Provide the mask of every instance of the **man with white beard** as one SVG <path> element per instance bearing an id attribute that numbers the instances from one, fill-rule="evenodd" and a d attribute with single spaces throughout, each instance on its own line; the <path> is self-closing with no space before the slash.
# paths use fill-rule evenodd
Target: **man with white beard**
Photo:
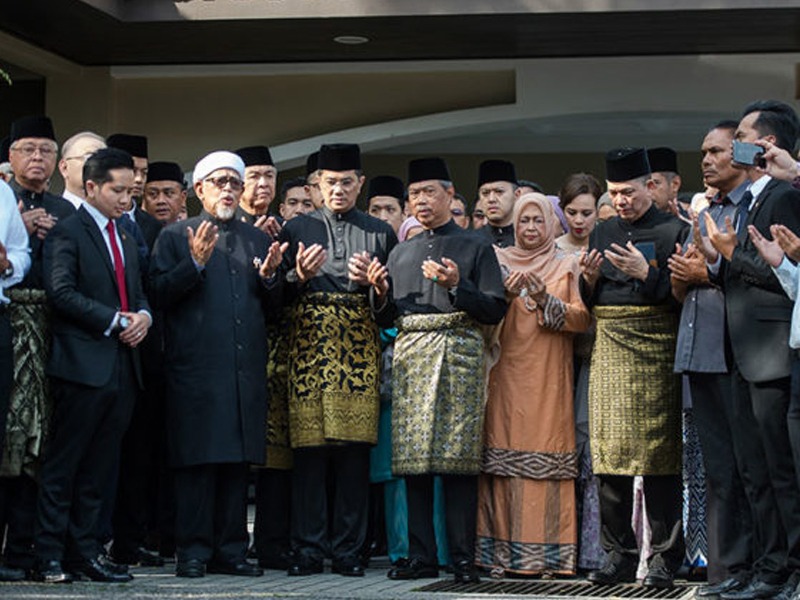
<path id="1" fill-rule="evenodd" d="M 264 464 L 267 393 L 264 373 L 267 357 L 265 313 L 279 310 L 280 285 L 275 273 L 285 249 L 256 227 L 233 218 L 243 189 L 244 164 L 241 158 L 231 152 L 212 152 L 197 163 L 193 172 L 194 189 L 204 208 L 199 216 L 166 226 L 158 238 L 151 261 L 151 293 L 154 305 L 163 312 L 165 349 L 168 445 L 170 462 L 175 474 L 176 512 L 175 532 L 177 555 L 176 575 L 180 577 L 202 577 L 206 572 L 259 577 L 263 570 L 245 560 L 248 542 L 246 505 L 248 464 Z"/>

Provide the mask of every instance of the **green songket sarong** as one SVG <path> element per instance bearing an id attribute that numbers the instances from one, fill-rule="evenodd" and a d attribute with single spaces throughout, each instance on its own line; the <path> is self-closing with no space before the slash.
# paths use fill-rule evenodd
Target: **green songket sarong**
<path id="1" fill-rule="evenodd" d="M 589 385 L 589 410 L 590 440 L 594 473 L 620 475 L 672 475 L 682 473 L 682 413 L 680 378 L 673 373 L 676 334 L 678 325 L 676 314 L 667 307 L 633 306 L 596 306 L 593 311 L 597 319 L 597 334 L 591 362 Z"/>
<path id="2" fill-rule="evenodd" d="M 44 291 L 33 289 L 12 289 L 8 291 L 11 302 L 9 308 L 13 335 L 14 373 L 4 445 L 0 462 L 0 477 L 14 477 L 23 474 L 36 477 L 42 455 L 52 407 L 48 379 L 45 374 L 45 367 L 51 344 L 49 313 Z"/>
<path id="3" fill-rule="evenodd" d="M 403 316 L 398 321 L 398 334 L 395 344 L 393 369 L 392 468 L 395 475 L 442 474 L 478 475 L 482 462 L 485 387 L 484 340 L 479 325 L 464 312 Z"/>
<path id="4" fill-rule="evenodd" d="M 378 331 L 365 296 L 353 294 L 314 292 L 301 297 L 296 307 L 289 352 L 289 425 L 292 448 L 320 446 L 343 443 L 376 443 L 379 411 L 380 349 Z"/>

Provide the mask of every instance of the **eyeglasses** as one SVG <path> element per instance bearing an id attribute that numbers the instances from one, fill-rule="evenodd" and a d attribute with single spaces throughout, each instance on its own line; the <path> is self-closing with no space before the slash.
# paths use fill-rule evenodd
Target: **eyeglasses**
<path id="1" fill-rule="evenodd" d="M 56 153 L 56 148 L 50 145 L 44 145 L 40 146 L 32 145 L 25 145 L 20 147 L 12 147 L 11 150 L 21 153 L 24 157 L 31 157 L 38 151 L 43 158 L 52 158 Z"/>
<path id="2" fill-rule="evenodd" d="M 465 214 L 463 210 L 459 208 L 458 208 L 451 209 L 451 215 L 456 216 L 462 216 Z"/>
<path id="3" fill-rule="evenodd" d="M 426 186 L 422 188 L 409 188 L 408 192 L 408 196 L 410 199 L 414 199 L 418 198 L 422 194 L 428 198 L 433 198 L 440 189 L 434 186 Z"/>
<path id="4" fill-rule="evenodd" d="M 319 185 L 324 184 L 328 188 L 332 189 L 338 185 L 343 191 L 349 191 L 353 189 L 357 184 L 357 180 L 347 177 L 342 179 L 326 178 L 320 180 Z"/>
<path id="5" fill-rule="evenodd" d="M 243 187 L 243 183 L 239 178 L 231 176 L 221 176 L 213 178 L 209 177 L 203 181 L 211 183 L 216 187 L 221 190 L 230 184 L 231 190 L 241 190 Z"/>

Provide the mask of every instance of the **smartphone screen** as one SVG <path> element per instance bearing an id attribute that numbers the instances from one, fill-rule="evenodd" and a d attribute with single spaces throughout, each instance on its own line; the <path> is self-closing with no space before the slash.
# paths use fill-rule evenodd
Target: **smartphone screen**
<path id="1" fill-rule="evenodd" d="M 654 242 L 638 242 L 633 245 L 644 255 L 642 256 L 647 260 L 648 264 L 654 267 L 658 266 L 656 255 L 656 250 Z"/>

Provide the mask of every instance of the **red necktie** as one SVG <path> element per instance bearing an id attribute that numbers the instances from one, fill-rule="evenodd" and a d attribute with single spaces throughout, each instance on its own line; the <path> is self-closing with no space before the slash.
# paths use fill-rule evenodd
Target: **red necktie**
<path id="1" fill-rule="evenodd" d="M 115 229 L 113 221 L 109 220 L 106 227 L 108 232 L 112 251 L 115 275 L 120 301 L 120 309 L 123 313 L 128 311 L 128 304 L 127 293 L 123 260 L 116 240 Z"/>

